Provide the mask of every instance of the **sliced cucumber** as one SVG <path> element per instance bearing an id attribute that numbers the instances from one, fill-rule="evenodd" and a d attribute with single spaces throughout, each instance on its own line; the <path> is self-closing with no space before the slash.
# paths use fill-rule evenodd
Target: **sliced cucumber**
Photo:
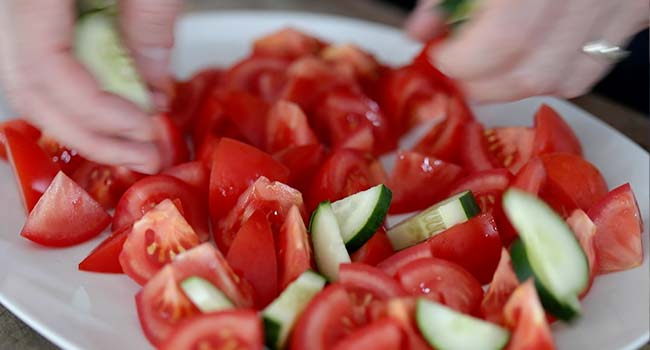
<path id="1" fill-rule="evenodd" d="M 387 213 L 391 201 L 392 195 L 391 191 L 384 185 L 380 184 L 369 189 L 352 195 L 332 203 L 332 209 L 337 219 L 340 229 L 342 237 L 346 247 L 350 253 L 355 251 L 361 247 L 365 242 L 369 240 L 382 224 Z"/>
<path id="2" fill-rule="evenodd" d="M 587 259 L 578 241 L 566 222 L 545 203 L 536 197 L 520 190 L 510 189 L 503 195 L 503 207 L 508 217 L 518 233 L 520 241 L 512 245 L 511 252 L 513 267 L 519 279 L 523 281 L 533 276 L 544 308 L 557 317 L 568 321 L 578 315 L 580 311 L 578 296 L 588 283 L 589 275 L 589 268 Z"/>
<path id="3" fill-rule="evenodd" d="M 314 250 L 315 259 L 318 269 L 328 280 L 333 281 L 337 280 L 338 276 L 339 265 L 343 263 L 347 263 L 351 262 L 350 257 L 347 251 L 343 240 L 341 236 L 339 226 L 330 203 L 330 202 L 321 202 L 312 215 L 310 223 L 310 230 L 312 242 Z"/>
<path id="4" fill-rule="evenodd" d="M 262 315 L 265 327 L 266 344 L 272 349 L 283 349 L 295 322 L 304 309 L 314 296 L 323 289 L 326 281 L 322 276 L 312 271 L 306 271 L 294 281 L 270 304 L 262 311 Z"/>
<path id="5" fill-rule="evenodd" d="M 387 233 L 389 239 L 396 250 L 403 249 L 416 244 L 433 236 L 434 235 L 455 225 L 466 221 L 480 213 L 480 209 L 471 191 L 464 191 L 442 201 L 409 218 L 389 229 Z"/>
<path id="6" fill-rule="evenodd" d="M 210 312 L 234 308 L 234 304 L 217 288 L 210 282 L 203 278 L 197 276 L 193 276 L 181 281 L 180 286 L 185 294 L 200 311 L 205 313 Z"/>
<path id="7" fill-rule="evenodd" d="M 453 28 L 457 27 L 467 21 L 474 12 L 478 4 L 478 0 L 442 0 L 437 6 L 446 17 L 446 23 Z"/>
<path id="8" fill-rule="evenodd" d="M 417 301 L 416 312 L 416 322 L 422 334 L 429 344 L 436 349 L 443 350 L 462 350 L 466 349 L 479 350 L 494 350 L 504 348 L 509 341 L 510 333 L 506 330 L 494 324 L 461 313 L 440 304 L 421 298 Z"/>
<path id="9" fill-rule="evenodd" d="M 75 45 L 75 53 L 77 57 L 96 78 L 104 90 L 121 96 L 131 101 L 146 111 L 151 111 L 151 104 L 149 92 L 136 70 L 132 59 L 123 45 L 115 24 L 115 18 L 106 11 L 96 11 L 84 15 L 76 22 Z"/>

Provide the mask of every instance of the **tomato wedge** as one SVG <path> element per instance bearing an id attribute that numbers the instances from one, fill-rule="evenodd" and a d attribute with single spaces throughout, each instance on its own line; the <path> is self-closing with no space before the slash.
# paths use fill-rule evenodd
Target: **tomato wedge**
<path id="1" fill-rule="evenodd" d="M 483 125 L 478 122 L 471 122 L 464 125 L 462 136 L 462 144 L 465 146 L 460 149 L 460 157 L 462 165 L 470 172 L 474 172 L 501 167 L 499 161 L 492 152 L 490 152 L 487 138 L 485 136 L 485 131 Z"/>
<path id="2" fill-rule="evenodd" d="M 405 345 L 404 334 L 399 323 L 391 318 L 384 318 L 357 329 L 335 345 L 332 350 L 355 350 L 362 349 L 385 350 L 403 349 Z"/>
<path id="3" fill-rule="evenodd" d="M 378 264 L 376 266 L 391 276 L 395 276 L 401 268 L 416 260 L 433 257 L 428 240 L 400 251 L 394 254 Z"/>
<path id="4" fill-rule="evenodd" d="M 507 250 L 502 248 L 499 262 L 496 270 L 480 306 L 480 313 L 485 320 L 501 325 L 504 324 L 503 315 L 503 308 L 516 288 L 520 284 L 511 264 L 511 259 Z"/>
<path id="5" fill-rule="evenodd" d="M 59 171 L 59 166 L 51 162 L 50 157 L 39 147 L 37 143 L 18 131 L 11 128 L 4 129 L 7 155 L 17 181 L 24 207 L 27 213 L 31 211 Z"/>
<path id="6" fill-rule="evenodd" d="M 556 348 L 554 344 L 552 334 L 537 294 L 534 284 L 532 280 L 528 280 L 515 290 L 503 309 L 503 316 L 505 324 L 512 332 L 508 348 L 513 349 L 528 349 L 551 350 Z"/>
<path id="7" fill-rule="evenodd" d="M 360 81 L 363 86 L 376 82 L 380 74 L 380 65 L 374 57 L 360 48 L 353 44 L 330 44 L 320 52 L 320 56 L 327 62 L 333 65 L 340 74 L 345 75 L 349 75 Z"/>
<path id="8" fill-rule="evenodd" d="M 430 350 L 431 348 L 423 338 L 419 331 L 415 321 L 415 312 L 416 298 L 412 297 L 406 298 L 393 298 L 383 303 L 373 305 L 376 307 L 372 311 L 373 316 L 372 319 L 379 320 L 386 317 L 396 321 L 400 326 L 405 336 L 404 346 L 399 349 L 422 350 Z"/>
<path id="9" fill-rule="evenodd" d="M 313 298 L 299 317 L 292 335 L 290 349 L 299 349 L 324 350 L 330 349 L 346 335 L 351 329 L 353 316 L 353 305 L 345 288 L 339 284 L 331 284 Z"/>
<path id="10" fill-rule="evenodd" d="M 498 264 L 502 247 L 501 242 L 494 218 L 489 214 L 482 214 L 463 223 L 455 225 L 431 238 L 429 242 L 434 257 L 448 260 L 457 264 L 465 269 L 475 277 L 481 284 L 485 284 L 491 281 Z"/>
<path id="11" fill-rule="evenodd" d="M 78 185 L 62 172 L 59 172 L 54 178 L 30 213 L 21 232 L 22 236 L 34 242 L 47 246 L 60 247 L 69 246 L 83 242 L 94 237 L 104 230 L 110 222 L 110 217 L 96 201 Z"/>
<path id="12" fill-rule="evenodd" d="M 534 130 L 526 127 L 500 127 L 486 130 L 485 135 L 488 145 L 488 149 L 498 161 L 499 166 L 505 167 L 513 173 L 517 173 L 526 162 L 530 159 L 533 152 L 533 146 Z"/>
<path id="13" fill-rule="evenodd" d="M 167 114 L 163 114 L 154 118 L 157 131 L 157 146 L 162 157 L 161 164 L 163 169 L 189 160 L 189 152 L 188 147 L 181 130 Z"/>
<path id="14" fill-rule="evenodd" d="M 8 129 L 12 129 L 18 132 L 28 139 L 34 141 L 38 141 L 41 136 L 41 131 L 22 119 L 12 119 L 0 123 L 0 159 L 4 159 L 7 160 L 5 130 Z"/>
<path id="15" fill-rule="evenodd" d="M 260 176 L 264 176 L 274 181 L 286 182 L 289 175 L 289 169 L 275 160 L 269 155 L 254 147 L 229 138 L 223 138 L 215 148 L 212 160 L 212 168 L 210 178 L 209 200 L 210 216 L 214 227 L 235 205 L 240 195 Z"/>
<path id="16" fill-rule="evenodd" d="M 597 228 L 590 218 L 584 211 L 577 209 L 568 217 L 566 221 L 578 240 L 587 258 L 589 267 L 589 281 L 586 288 L 581 294 L 582 297 L 587 294 L 591 287 L 598 270 L 598 265 L 594 240 Z"/>
<path id="17" fill-rule="evenodd" d="M 261 320 L 253 310 L 233 310 L 231 311 L 224 311 L 196 316 L 180 324 L 163 343 L 159 349 L 163 350 L 196 349 L 226 349 L 249 350 L 263 350 L 263 332 Z"/>
<path id="18" fill-rule="evenodd" d="M 305 271 L 311 268 L 311 249 L 308 235 L 300 210 L 297 206 L 292 206 L 288 213 L 285 221 L 278 234 L 278 260 L 279 290 L 283 290 L 293 281 L 297 278 Z"/>
<path id="19" fill-rule="evenodd" d="M 69 176 L 74 173 L 79 166 L 85 162 L 84 158 L 80 156 L 78 152 L 75 150 L 70 149 L 51 137 L 43 133 L 38 140 L 39 147 L 44 150 L 52 162 L 57 164 L 60 168 L 63 171 Z"/>
<path id="20" fill-rule="evenodd" d="M 543 162 L 538 157 L 534 157 L 529 160 L 527 164 L 522 167 L 516 175 L 512 183 L 512 186 L 520 189 L 535 195 L 538 195 L 546 180 L 546 171 Z"/>
<path id="21" fill-rule="evenodd" d="M 235 90 L 249 93 L 268 101 L 277 100 L 287 79 L 286 75 L 286 71 L 290 63 L 287 59 L 276 57 L 267 57 L 253 56 L 244 59 L 234 65 L 226 72 L 223 85 L 230 90 Z"/>
<path id="22" fill-rule="evenodd" d="M 134 172 L 124 167 L 104 165 L 84 160 L 72 174 L 71 178 L 83 188 L 106 209 L 114 208 L 127 189 L 145 175 Z"/>
<path id="23" fill-rule="evenodd" d="M 169 264 L 165 266 L 144 285 L 142 289 L 135 297 L 138 315 L 143 331 L 150 342 L 155 346 L 160 345 L 170 334 L 179 323 L 201 313 L 185 295 L 180 287 L 180 283 L 188 277 L 197 276 L 209 281 L 220 290 L 237 306 L 243 308 L 252 307 L 252 290 L 248 282 L 238 277 L 232 270 L 220 252 L 209 243 L 204 243 L 180 255 Z"/>
<path id="24" fill-rule="evenodd" d="M 202 161 L 191 161 L 174 166 L 163 171 L 162 174 L 169 175 L 179 179 L 192 186 L 207 197 L 207 193 L 209 186 L 209 171 Z"/>
<path id="25" fill-rule="evenodd" d="M 277 276 L 277 264 L 273 234 L 269 223 L 264 213 L 257 211 L 251 215 L 238 231 L 226 256 L 226 259 L 235 272 L 250 282 L 255 292 L 255 308 L 261 309 L 271 302 L 278 295 Z"/>
<path id="26" fill-rule="evenodd" d="M 351 293 L 356 293 L 360 299 L 365 299 L 366 294 L 373 298 L 381 300 L 387 300 L 391 298 L 405 296 L 407 295 L 401 286 L 390 276 L 378 268 L 362 263 L 349 263 L 347 264 L 341 264 L 339 270 L 339 283 L 346 287 L 346 290 Z"/>
<path id="27" fill-rule="evenodd" d="M 378 231 L 374 233 L 372 237 L 363 245 L 358 250 L 351 254 L 351 260 L 354 262 L 363 263 L 374 266 L 392 256 L 394 252 L 392 246 L 384 228 L 380 227 Z"/>
<path id="28" fill-rule="evenodd" d="M 627 183 L 614 189 L 590 209 L 588 213 L 597 228 L 594 240 L 596 255 L 598 259 L 598 273 L 607 273 L 629 269 L 640 265 L 643 260 L 642 238 L 643 226 L 641 215 L 631 186 Z"/>
<path id="29" fill-rule="evenodd" d="M 267 102 L 256 96 L 242 91 L 228 91 L 222 98 L 224 114 L 237 128 L 250 144 L 261 149 L 265 147 L 266 143 L 266 118 L 270 107 Z"/>
<path id="30" fill-rule="evenodd" d="M 124 229 L 114 232 L 91 251 L 87 257 L 79 263 L 78 268 L 84 271 L 106 273 L 124 273 L 119 261 L 119 256 L 122 250 L 125 241 L 130 230 L 130 227 L 125 227 Z"/>
<path id="31" fill-rule="evenodd" d="M 180 200 L 183 211 L 183 215 L 187 221 L 202 241 L 208 240 L 210 236 L 207 213 L 207 210 L 201 196 L 189 185 L 182 181 L 167 175 L 156 175 L 143 178 L 137 182 L 127 190 L 117 204 L 112 225 L 113 232 L 132 224 L 144 215 L 146 212 L 165 199 Z"/>
<path id="32" fill-rule="evenodd" d="M 464 171 L 461 167 L 420 153 L 409 151 L 401 151 L 398 155 L 394 169 L 387 186 L 393 191 L 393 198 L 389 209 L 391 214 L 404 213 L 423 209 L 443 199 L 448 188 L 463 175 Z"/>
<path id="33" fill-rule="evenodd" d="M 319 143 L 319 142 L 307 121 L 307 117 L 302 110 L 297 104 L 290 102 L 281 100 L 276 102 L 269 111 L 266 123 L 266 150 L 271 153 L 275 153 L 288 148 L 299 146 Z"/>
<path id="34" fill-rule="evenodd" d="M 533 152 L 538 155 L 548 153 L 558 153 L 558 152 L 575 154 L 579 156 L 582 155 L 582 149 L 579 140 L 570 127 L 560 116 L 557 112 L 548 105 L 544 104 L 539 109 L 534 116 L 535 122 L 535 133 L 533 145 Z"/>
<path id="35" fill-rule="evenodd" d="M 290 171 L 287 184 L 294 188 L 298 189 L 302 194 L 307 194 L 314 178 L 320 167 L 324 163 L 326 156 L 326 151 L 322 144 L 307 145 L 288 148 L 274 155 L 274 158 L 288 168 Z"/>
<path id="36" fill-rule="evenodd" d="M 222 77 L 223 73 L 220 69 L 208 68 L 195 73 L 191 78 L 186 81 L 179 81 L 174 83 L 174 95 L 170 107 L 170 116 L 177 126 L 183 130 L 189 130 L 196 120 L 196 115 L 200 106 L 206 95 L 214 86 L 218 84 Z"/>
<path id="37" fill-rule="evenodd" d="M 294 59 L 303 56 L 317 53 L 325 44 L 317 38 L 307 35 L 293 28 L 284 28 L 269 34 L 255 40 L 253 44 L 253 55 L 258 56 L 281 57 L 281 58 Z"/>
<path id="38" fill-rule="evenodd" d="M 123 245 L 119 258 L 120 265 L 125 273 L 136 282 L 142 285 L 152 277 L 163 266 L 171 261 L 179 254 L 199 244 L 199 238 L 171 200 L 165 199 L 148 211 L 134 223 Z"/>
<path id="39" fill-rule="evenodd" d="M 425 258 L 412 261 L 398 270 L 396 277 L 404 289 L 413 296 L 422 296 L 437 302 L 442 303 L 460 312 L 471 314 L 477 311 L 483 297 L 483 291 L 479 282 L 468 272 L 457 264 L 439 258 Z"/>

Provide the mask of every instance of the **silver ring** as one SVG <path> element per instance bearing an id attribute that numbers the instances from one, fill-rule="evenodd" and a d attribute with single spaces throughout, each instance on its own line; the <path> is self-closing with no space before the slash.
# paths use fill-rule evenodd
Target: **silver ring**
<path id="1" fill-rule="evenodd" d="M 629 51 L 625 50 L 618 46 L 611 44 L 605 40 L 597 40 L 585 44 L 582 48 L 582 52 L 589 55 L 600 58 L 604 58 L 609 60 L 615 62 L 619 61 L 627 57 L 630 53 Z"/>

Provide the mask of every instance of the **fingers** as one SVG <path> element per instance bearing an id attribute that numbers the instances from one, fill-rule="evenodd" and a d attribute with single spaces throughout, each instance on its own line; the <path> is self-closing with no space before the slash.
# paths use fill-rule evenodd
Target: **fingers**
<path id="1" fill-rule="evenodd" d="M 160 101 L 162 93 L 171 93 L 172 86 L 169 71 L 170 52 L 174 41 L 174 23 L 177 15 L 181 10 L 182 1 L 178 0 L 124 0 L 120 1 L 121 23 L 125 40 L 135 60 L 136 65 L 139 71 L 152 88 L 158 93 L 155 98 Z"/>
<path id="2" fill-rule="evenodd" d="M 405 29 L 410 36 L 420 41 L 427 41 L 433 38 L 443 29 L 444 23 L 443 15 L 436 10 L 436 5 L 441 1 L 437 0 L 421 0 L 407 20 L 405 24 Z"/>
<path id="3" fill-rule="evenodd" d="M 458 79 L 475 79 L 502 71 L 513 65 L 544 34 L 543 28 L 548 26 L 548 13 L 555 7 L 562 7 L 563 2 L 531 0 L 485 0 L 480 6 L 472 17 L 451 40 L 437 48 L 432 57 L 433 61 L 445 74 Z"/>

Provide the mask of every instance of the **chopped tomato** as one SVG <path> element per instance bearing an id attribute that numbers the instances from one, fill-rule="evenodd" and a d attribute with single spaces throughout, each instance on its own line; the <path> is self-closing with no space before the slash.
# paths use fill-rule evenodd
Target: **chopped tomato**
<path id="1" fill-rule="evenodd" d="M 278 57 L 292 59 L 307 55 L 316 54 L 326 44 L 314 37 L 301 32 L 291 27 L 287 27 L 256 39 L 253 44 L 253 55 L 258 56 L 263 56 Z"/>
<path id="2" fill-rule="evenodd" d="M 322 144 L 313 144 L 288 148 L 274 155 L 274 158 L 288 168 L 290 171 L 287 184 L 305 194 L 307 194 L 314 178 L 320 167 L 324 163 L 326 156 L 326 151 Z"/>
<path id="3" fill-rule="evenodd" d="M 333 348 L 335 350 L 357 350 L 362 349 L 385 350 L 404 349 L 405 343 L 404 334 L 400 325 L 396 320 L 389 318 L 384 318 L 357 329 L 337 343 Z"/>
<path id="4" fill-rule="evenodd" d="M 287 80 L 286 71 L 290 62 L 286 59 L 275 57 L 265 57 L 253 56 L 244 59 L 230 68 L 225 74 L 224 85 L 227 89 L 250 93 L 268 102 L 277 100 Z"/>
<path id="5" fill-rule="evenodd" d="M 162 173 L 179 179 L 192 186 L 207 197 L 207 193 L 209 186 L 209 173 L 207 168 L 202 161 L 192 161 L 190 162 L 183 163 L 164 170 Z"/>
<path id="6" fill-rule="evenodd" d="M 380 70 L 380 66 L 376 59 L 370 54 L 353 44 L 331 44 L 321 51 L 320 56 L 327 62 L 331 63 L 340 74 L 351 76 L 361 81 L 364 85 L 374 82 L 379 78 Z"/>
<path id="7" fill-rule="evenodd" d="M 310 212 L 321 202 L 325 200 L 335 201 L 350 195 L 367 189 L 382 182 L 374 168 L 377 161 L 374 158 L 366 156 L 355 150 L 345 149 L 340 149 L 333 152 L 320 168 L 312 183 L 307 200 L 307 208 Z"/>
<path id="8" fill-rule="evenodd" d="M 279 290 L 284 290 L 287 286 L 304 272 L 311 268 L 311 249 L 308 235 L 300 210 L 297 206 L 292 206 L 287 215 L 286 219 L 279 232 L 278 237 L 278 262 Z"/>
<path id="9" fill-rule="evenodd" d="M 84 271 L 107 273 L 123 273 L 123 270 L 119 262 L 119 256 L 130 229 L 130 227 L 125 227 L 124 229 L 114 232 L 91 251 L 89 255 L 80 262 L 78 268 Z"/>
<path id="10" fill-rule="evenodd" d="M 241 91 L 228 91 L 222 98 L 224 114 L 237 128 L 250 144 L 259 148 L 264 148 L 266 145 L 266 119 L 269 109 L 269 104 L 257 96 Z"/>
<path id="11" fill-rule="evenodd" d="M 498 264 L 502 246 L 493 216 L 488 213 L 482 214 L 463 223 L 455 225 L 441 233 L 435 235 L 429 242 L 434 257 L 448 260 L 457 264 L 469 271 L 482 285 L 491 281 Z"/>
<path id="12" fill-rule="evenodd" d="M 189 160 L 189 150 L 183 134 L 181 130 L 167 114 L 157 116 L 154 120 L 157 130 L 157 146 L 162 157 L 161 161 L 163 169 Z"/>
<path id="13" fill-rule="evenodd" d="M 487 170 L 501 167 L 500 162 L 492 152 L 490 152 L 488 141 L 486 137 L 483 125 L 478 122 L 473 122 L 471 123 L 466 123 L 463 128 L 462 141 L 462 146 L 460 150 L 460 158 L 463 165 L 468 171 L 473 172 Z"/>
<path id="14" fill-rule="evenodd" d="M 152 278 L 148 282 L 136 296 L 136 303 L 139 319 L 145 335 L 153 345 L 157 346 L 161 344 L 181 321 L 188 319 L 201 313 L 185 295 L 180 287 L 180 282 L 192 276 L 197 276 L 207 280 L 220 290 L 238 307 L 246 308 L 252 306 L 252 290 L 248 282 L 238 277 L 232 270 L 220 252 L 209 243 L 205 243 L 180 255 L 169 264 L 164 267 Z"/>
<path id="15" fill-rule="evenodd" d="M 502 127 L 485 130 L 485 135 L 488 145 L 488 149 L 498 161 L 499 165 L 508 169 L 513 173 L 517 173 L 526 162 L 530 159 L 532 152 L 534 134 L 534 130 L 526 127 Z"/>
<path id="16" fill-rule="evenodd" d="M 549 198 L 559 198 L 559 193 L 563 193 L 573 201 L 577 207 L 586 211 L 599 200 L 603 198 L 607 193 L 607 184 L 598 169 L 592 164 L 581 157 L 573 154 L 565 153 L 556 153 L 554 154 L 545 154 L 540 157 L 544 165 L 547 176 L 547 182 L 540 196 L 544 199 L 548 201 Z M 567 216 L 574 210 L 569 205 L 565 208 L 569 211 L 561 214 Z M 551 191 L 546 196 L 543 191 Z"/>
<path id="17" fill-rule="evenodd" d="M 199 108 L 197 119 L 192 132 L 192 143 L 196 154 L 201 154 L 200 150 L 205 147 L 205 143 L 211 138 L 227 137 L 239 140 L 245 140 L 245 138 L 234 123 L 225 115 L 222 98 L 227 95 L 220 89 L 215 89 L 212 93 L 207 95 Z M 198 156 L 196 158 L 202 158 Z"/>
<path id="18" fill-rule="evenodd" d="M 34 242 L 47 246 L 61 247 L 74 245 L 85 241 L 94 237 L 104 230 L 110 222 L 110 217 L 94 199 L 66 175 L 60 171 L 54 178 L 30 213 L 21 232 L 22 236 Z M 14 155 L 10 154 L 10 160 Z"/>
<path id="19" fill-rule="evenodd" d="M 453 309 L 464 313 L 471 314 L 477 311 L 483 297 L 483 291 L 479 282 L 468 272 L 457 264 L 439 258 L 425 258 L 412 261 L 398 270 L 396 277 L 404 289 L 413 296 L 422 296 L 446 305 Z"/>
<path id="20" fill-rule="evenodd" d="M 538 155 L 548 153 L 558 153 L 556 152 L 571 153 L 577 155 L 582 155 L 582 151 L 580 143 L 578 139 L 570 127 L 560 116 L 557 112 L 548 105 L 543 104 L 535 114 L 535 133 L 533 145 L 533 152 Z"/>
<path id="21" fill-rule="evenodd" d="M 155 175 L 145 177 L 137 182 L 126 191 L 116 206 L 112 227 L 113 230 L 116 231 L 132 224 L 140 218 L 149 210 L 162 201 L 166 199 L 179 200 L 183 210 L 183 215 L 201 240 L 205 241 L 209 239 L 210 235 L 208 220 L 207 210 L 201 196 L 189 185 L 182 181 L 167 175 Z"/>
<path id="22" fill-rule="evenodd" d="M 254 213 L 258 211 L 262 212 L 270 221 L 273 232 L 278 232 L 292 206 L 297 206 L 303 214 L 304 212 L 304 207 L 301 193 L 294 189 L 280 182 L 270 182 L 267 178 L 262 176 L 257 179 L 239 198 L 236 205 L 223 220 L 219 222 L 215 232 L 215 240 L 219 248 L 224 252 L 228 252 L 230 247 L 237 232 L 243 223 Z"/>
<path id="23" fill-rule="evenodd" d="M 464 171 L 460 166 L 418 153 L 409 151 L 400 151 L 394 169 L 387 186 L 394 192 L 390 210 L 392 214 L 404 213 L 423 209 L 443 199 L 450 185 L 458 180 Z"/>
<path id="24" fill-rule="evenodd" d="M 594 239 L 595 248 L 598 259 L 598 273 L 606 273 L 633 268 L 640 265 L 643 260 L 642 237 L 643 227 L 642 218 L 631 186 L 627 183 L 616 188 L 595 204 L 588 212 L 597 229 Z"/>
<path id="25" fill-rule="evenodd" d="M 191 78 L 186 81 L 177 81 L 174 85 L 174 94 L 170 106 L 170 117 L 181 130 L 188 130 L 196 121 L 198 109 L 205 97 L 212 88 L 219 83 L 222 77 L 223 73 L 220 69 L 214 68 L 208 68 L 195 73 Z"/>
<path id="26" fill-rule="evenodd" d="M 318 144 L 319 142 L 309 125 L 306 116 L 300 107 L 294 103 L 281 100 L 275 103 L 269 111 L 266 123 L 266 150 L 270 153 L 275 153 L 291 147 L 313 144 Z"/>
<path id="27" fill-rule="evenodd" d="M 263 336 L 262 322 L 253 310 L 229 310 L 196 316 L 180 324 L 173 331 L 160 347 L 161 350 L 197 349 L 263 350 Z"/>
<path id="28" fill-rule="evenodd" d="M 261 309 L 271 302 L 278 295 L 277 276 L 277 264 L 273 234 L 269 223 L 264 213 L 256 210 L 243 224 L 234 238 L 226 256 L 228 262 L 235 272 L 250 282 L 255 292 L 255 304 L 256 308 Z"/>
<path id="29" fill-rule="evenodd" d="M 376 307 L 371 311 L 374 315 L 370 318 L 375 320 L 387 317 L 396 321 L 400 326 L 404 333 L 405 337 L 404 347 L 398 349 L 423 350 L 430 350 L 431 348 L 423 338 L 419 331 L 415 321 L 415 314 L 416 298 L 409 297 L 407 298 L 393 298 L 383 303 L 373 305 Z"/>
<path id="30" fill-rule="evenodd" d="M 480 309 L 482 317 L 486 320 L 500 325 L 504 324 L 503 315 L 503 308 L 513 292 L 519 284 L 519 282 L 511 264 L 511 259 L 507 250 L 502 247 L 499 263 L 485 295 L 481 303 Z"/>
<path id="31" fill-rule="evenodd" d="M 374 266 L 392 256 L 394 252 L 392 246 L 384 228 L 380 227 L 378 231 L 374 233 L 372 237 L 365 243 L 358 250 L 351 254 L 351 260 L 354 262 L 363 263 Z"/>
<path id="32" fill-rule="evenodd" d="M 587 294 L 593 283 L 594 278 L 598 271 L 598 265 L 594 241 L 597 228 L 590 218 L 584 211 L 577 209 L 571 214 L 567 220 L 567 223 L 575 235 L 583 250 L 587 259 L 589 267 L 589 281 L 587 286 L 581 294 L 583 296 Z"/>
<path id="33" fill-rule="evenodd" d="M 127 189 L 144 176 L 144 175 L 131 171 L 125 167 L 104 165 L 88 161 L 83 161 L 79 167 L 72 173 L 71 178 L 83 188 L 97 201 L 106 209 L 114 208 Z"/>
<path id="34" fill-rule="evenodd" d="M 254 147 L 232 139 L 223 138 L 215 148 L 212 160 L 212 168 L 210 177 L 209 200 L 210 215 L 214 227 L 234 207 L 240 195 L 260 176 L 264 176 L 272 180 L 286 182 L 289 175 L 289 169 L 275 160 L 269 155 Z"/>
<path id="35" fill-rule="evenodd" d="M 406 292 L 402 288 L 393 278 L 378 268 L 362 263 L 349 263 L 347 264 L 341 264 L 339 270 L 339 278 L 338 282 L 344 286 L 349 293 L 355 293 L 359 299 L 365 299 L 367 294 L 373 299 L 386 300 L 396 297 L 406 296 Z"/>
<path id="36" fill-rule="evenodd" d="M 546 171 L 543 162 L 538 157 L 534 157 L 529 160 L 527 164 L 522 167 L 516 175 L 512 183 L 512 186 L 520 189 L 535 195 L 538 195 L 546 180 Z"/>
<path id="37" fill-rule="evenodd" d="M 27 122 L 21 119 L 12 119 L 0 123 L 0 159 L 7 159 L 7 154 L 5 149 L 6 145 L 5 130 L 7 129 L 11 129 L 15 130 L 21 134 L 26 138 L 33 141 L 38 141 L 41 136 L 41 131 Z"/>
<path id="38" fill-rule="evenodd" d="M 503 309 L 503 317 L 505 325 L 511 330 L 511 336 L 508 347 L 510 349 L 525 349 L 552 350 L 556 348 L 553 341 L 552 333 L 548 324 L 541 304 L 537 295 L 533 280 L 528 280 L 517 288 L 513 293 Z"/>
<path id="39" fill-rule="evenodd" d="M 201 162 L 211 171 L 213 163 L 213 157 L 221 138 L 212 134 L 207 134 L 204 139 L 196 151 L 196 159 Z"/>
<path id="40" fill-rule="evenodd" d="M 31 211 L 59 171 L 59 166 L 51 162 L 49 156 L 39 147 L 37 143 L 18 131 L 10 128 L 4 130 L 4 134 L 6 145 L 6 149 L 9 161 L 12 166 L 15 177 L 17 181 L 24 207 L 27 213 Z"/>
<path id="41" fill-rule="evenodd" d="M 376 266 L 391 276 L 395 276 L 398 270 L 412 262 L 421 259 L 428 258 L 432 258 L 433 256 L 429 242 L 423 242 L 397 252 L 378 264 Z"/>
<path id="42" fill-rule="evenodd" d="M 330 349 L 354 328 L 352 322 L 353 316 L 353 305 L 344 286 L 337 284 L 333 284 L 328 286 L 313 298 L 299 317 L 293 330 L 290 348 L 295 349 L 325 350 Z"/>
<path id="43" fill-rule="evenodd" d="M 135 281 L 142 285 L 152 277 L 163 266 L 171 261 L 179 254 L 199 244 L 199 238 L 171 200 L 165 199 L 148 211 L 134 223 L 124 243 L 119 257 L 120 265 L 125 273 Z"/>
<path id="44" fill-rule="evenodd" d="M 79 166 L 85 162 L 84 158 L 80 156 L 76 150 L 70 149 L 48 135 L 42 134 L 38 140 L 38 144 L 46 153 L 50 157 L 51 161 L 59 165 L 60 168 L 69 176 L 74 173 Z"/>

